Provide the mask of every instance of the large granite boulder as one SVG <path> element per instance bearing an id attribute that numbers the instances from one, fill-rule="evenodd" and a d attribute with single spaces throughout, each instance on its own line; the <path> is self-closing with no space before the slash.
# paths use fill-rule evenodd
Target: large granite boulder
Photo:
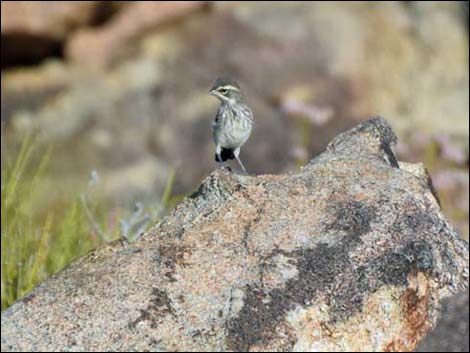
<path id="1" fill-rule="evenodd" d="M 114 242 L 91 252 L 39 286 L 24 298 L 2 313 L 1 350 L 174 351 L 316 351 L 320 350 L 357 351 L 413 350 L 437 321 L 441 299 L 468 286 L 468 244 L 457 235 L 443 217 L 431 180 L 422 165 L 398 163 L 391 148 L 397 138 L 384 119 L 375 117 L 336 137 L 321 154 L 297 172 L 281 175 L 242 176 L 222 169 L 215 170 L 194 193 L 177 206 L 175 210 L 135 243 Z"/>

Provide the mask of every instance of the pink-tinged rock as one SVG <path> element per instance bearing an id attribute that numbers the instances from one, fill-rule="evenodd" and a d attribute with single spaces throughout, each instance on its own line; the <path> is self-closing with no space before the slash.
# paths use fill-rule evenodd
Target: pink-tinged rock
<path id="1" fill-rule="evenodd" d="M 1 351 L 7 351 L 294 351 L 412 351 L 436 323 L 442 299 L 468 287 L 468 244 L 458 236 L 444 218 L 425 170 L 419 165 L 397 163 L 391 147 L 397 139 L 384 118 L 374 118 L 336 137 L 321 154 L 300 170 L 291 174 L 248 176 L 234 174 L 220 169 L 215 171 L 167 217 L 136 242 L 129 244 L 114 242 L 93 251 L 46 281 L 2 313 Z"/>

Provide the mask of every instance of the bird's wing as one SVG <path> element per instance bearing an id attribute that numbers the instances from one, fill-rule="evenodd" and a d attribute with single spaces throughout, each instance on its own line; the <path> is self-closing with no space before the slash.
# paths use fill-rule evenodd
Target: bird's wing
<path id="1" fill-rule="evenodd" d="M 213 120 L 212 125 L 214 128 L 221 125 L 223 119 L 223 115 L 224 113 L 223 109 L 219 108 L 215 117 L 214 122 Z"/>

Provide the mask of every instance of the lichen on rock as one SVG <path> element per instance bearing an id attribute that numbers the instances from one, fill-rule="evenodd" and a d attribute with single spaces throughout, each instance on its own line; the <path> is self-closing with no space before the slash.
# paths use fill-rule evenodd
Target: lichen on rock
<path id="1" fill-rule="evenodd" d="M 329 144 L 325 151 L 296 173 L 281 175 L 241 176 L 218 168 L 202 183 L 201 187 L 137 242 L 127 245 L 113 243 L 97 249 L 40 285 L 29 295 L 2 313 L 2 350 L 104 350 L 227 351 L 412 350 L 433 327 L 437 319 L 441 299 L 468 286 L 468 244 L 459 237 L 443 217 L 429 177 L 422 167 L 399 163 L 392 152 L 396 137 L 384 118 L 373 118 L 340 135 Z"/>

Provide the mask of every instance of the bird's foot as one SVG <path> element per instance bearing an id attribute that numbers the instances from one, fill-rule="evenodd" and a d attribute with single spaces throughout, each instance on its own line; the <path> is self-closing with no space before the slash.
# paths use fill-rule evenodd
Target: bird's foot
<path id="1" fill-rule="evenodd" d="M 231 167 L 229 166 L 223 165 L 222 163 L 218 163 L 217 165 L 217 169 L 219 169 L 225 172 L 229 172 L 231 173 L 233 172 Z"/>

